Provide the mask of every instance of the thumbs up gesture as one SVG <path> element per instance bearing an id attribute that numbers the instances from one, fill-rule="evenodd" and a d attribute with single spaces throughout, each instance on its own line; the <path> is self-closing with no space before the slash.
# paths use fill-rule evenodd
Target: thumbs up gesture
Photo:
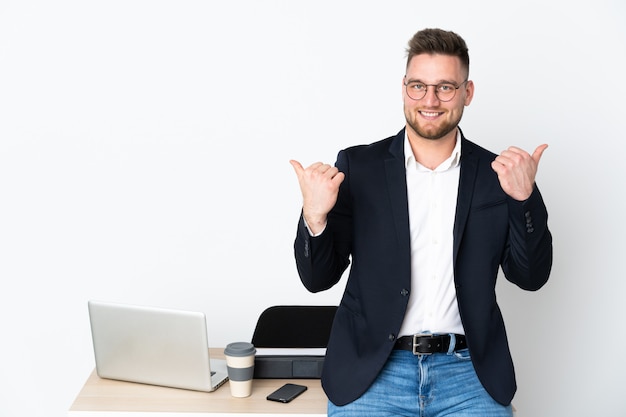
<path id="1" fill-rule="evenodd" d="M 512 146 L 502 152 L 491 164 L 493 170 L 497 173 L 502 189 L 512 198 L 519 201 L 523 201 L 529 198 L 534 188 L 535 180 L 539 162 L 543 153 L 548 146 L 547 144 L 542 144 L 536 148 L 532 155 L 519 148 Z"/>

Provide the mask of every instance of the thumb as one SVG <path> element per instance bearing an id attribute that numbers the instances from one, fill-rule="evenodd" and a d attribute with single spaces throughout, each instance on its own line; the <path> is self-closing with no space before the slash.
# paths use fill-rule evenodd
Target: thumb
<path id="1" fill-rule="evenodd" d="M 547 144 L 543 144 L 537 147 L 532 155 L 532 159 L 534 160 L 537 165 L 543 153 L 548 146 Z"/>
<path id="2" fill-rule="evenodd" d="M 304 169 L 300 162 L 299 162 L 295 160 L 290 160 L 289 163 L 291 164 L 295 171 L 298 176 L 299 177 L 300 177 L 304 170 Z"/>

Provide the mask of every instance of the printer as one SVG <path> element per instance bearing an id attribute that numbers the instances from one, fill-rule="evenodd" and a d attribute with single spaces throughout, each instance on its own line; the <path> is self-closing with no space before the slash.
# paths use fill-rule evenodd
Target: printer
<path id="1" fill-rule="evenodd" d="M 280 305 L 270 307 L 263 311 L 259 317 L 252 338 L 252 342 L 257 350 L 255 358 L 254 378 L 261 379 L 277 378 L 282 379 L 315 379 L 320 378 L 331 327 L 338 306 L 318 306 Z"/>

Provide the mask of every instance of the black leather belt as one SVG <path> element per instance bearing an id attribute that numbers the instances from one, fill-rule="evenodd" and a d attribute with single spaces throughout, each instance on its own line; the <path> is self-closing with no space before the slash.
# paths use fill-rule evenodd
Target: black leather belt
<path id="1" fill-rule="evenodd" d="M 435 353 L 445 353 L 449 351 L 450 344 L 452 337 L 448 334 L 439 335 L 425 334 L 418 334 L 411 336 L 404 336 L 397 339 L 393 348 L 411 351 L 416 355 L 427 355 Z M 456 351 L 467 348 L 466 340 L 464 335 L 454 334 L 455 344 L 453 351 Z"/>

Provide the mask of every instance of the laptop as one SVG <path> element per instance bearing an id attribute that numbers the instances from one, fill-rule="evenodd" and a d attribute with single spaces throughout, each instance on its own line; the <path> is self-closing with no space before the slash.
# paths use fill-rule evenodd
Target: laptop
<path id="1" fill-rule="evenodd" d="M 225 360 L 210 359 L 205 313 L 106 302 L 91 300 L 88 304 L 97 375 L 103 378 L 191 390 L 210 392 L 215 390 L 228 380 Z"/>

